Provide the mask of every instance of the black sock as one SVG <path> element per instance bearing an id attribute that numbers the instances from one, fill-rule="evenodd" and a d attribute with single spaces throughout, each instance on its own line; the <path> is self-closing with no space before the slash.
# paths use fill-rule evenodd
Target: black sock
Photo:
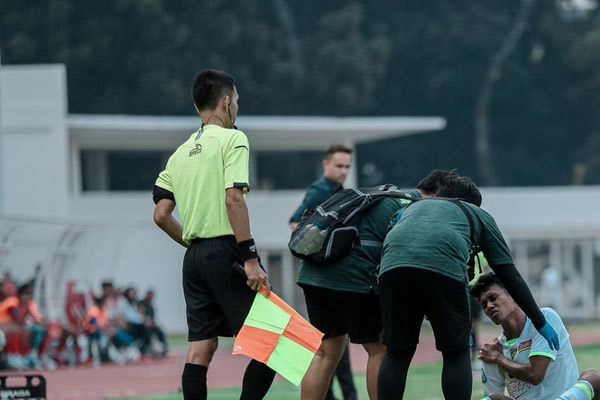
<path id="1" fill-rule="evenodd" d="M 262 400 L 268 391 L 272 383 L 276 373 L 271 368 L 264 364 L 255 360 L 252 360 L 246 369 L 243 379 L 242 391 L 241 393 L 240 400 Z"/>
<path id="2" fill-rule="evenodd" d="M 207 367 L 201 365 L 186 363 L 182 375 L 182 388 L 184 400 L 207 400 L 207 382 L 206 384 Z"/>
<path id="3" fill-rule="evenodd" d="M 471 399 L 472 385 L 472 376 L 470 355 L 469 348 L 462 351 L 454 352 L 442 352 L 443 358 L 442 381 L 442 389 L 444 394 L 444 398 L 448 400 L 467 400 Z"/>
<path id="4" fill-rule="evenodd" d="M 395 351 L 387 351 L 379 371 L 377 390 L 379 400 L 393 400 L 402 399 L 404 394 L 408 370 L 413 356 L 416 350 L 416 347 L 407 350 Z"/>

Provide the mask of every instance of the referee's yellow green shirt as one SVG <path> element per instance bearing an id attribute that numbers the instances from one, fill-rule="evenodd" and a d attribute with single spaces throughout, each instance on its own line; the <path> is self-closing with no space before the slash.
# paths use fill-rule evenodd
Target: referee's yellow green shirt
<path id="1" fill-rule="evenodd" d="M 204 125 L 203 130 L 194 133 L 171 155 L 164 170 L 159 175 L 155 185 L 173 193 L 179 212 L 183 228 L 183 240 L 188 243 L 195 238 L 209 238 L 234 234 L 227 215 L 226 202 L 226 189 L 234 187 L 242 189 L 246 193 L 249 189 L 249 145 L 247 137 L 241 130 L 223 128 L 215 125 Z"/>

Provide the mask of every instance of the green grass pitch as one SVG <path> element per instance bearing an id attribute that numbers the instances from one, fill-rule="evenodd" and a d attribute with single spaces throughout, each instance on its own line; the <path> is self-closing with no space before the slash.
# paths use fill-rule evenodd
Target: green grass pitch
<path id="1" fill-rule="evenodd" d="M 441 364 L 437 363 L 429 365 L 410 368 L 405 396 L 408 399 L 431 400 L 443 400 L 440 384 Z M 575 348 L 575 351 L 579 365 L 581 371 L 588 368 L 600 368 L 600 345 Z M 298 400 L 300 396 L 300 389 L 286 382 L 276 382 L 265 399 L 270 400 Z M 235 400 L 239 399 L 240 387 L 209 391 L 208 400 Z M 355 380 L 360 400 L 368 400 L 364 374 L 355 374 Z M 137 400 L 178 400 L 182 398 L 181 394 L 167 395 L 143 398 Z M 474 380 L 473 400 L 480 400 L 482 396 L 481 382 Z M 336 397 L 341 398 L 339 388 L 336 388 Z"/>

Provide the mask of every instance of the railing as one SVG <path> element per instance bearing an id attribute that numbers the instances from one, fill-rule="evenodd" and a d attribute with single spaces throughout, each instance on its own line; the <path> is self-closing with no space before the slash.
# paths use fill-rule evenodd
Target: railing
<path id="1" fill-rule="evenodd" d="M 150 286 L 158 290 L 157 305 L 159 317 L 171 333 L 185 331 L 185 309 L 181 292 L 181 262 L 184 250 L 169 240 L 150 223 L 133 225 L 119 224 L 84 224 L 67 221 L 0 217 L 0 274 L 9 271 L 17 281 L 22 282 L 32 278 L 37 265 L 41 265 L 41 272 L 36 282 L 35 299 L 49 318 L 60 318 L 64 313 L 65 289 L 69 279 L 78 282 L 82 288 L 98 290 L 100 281 L 111 278 L 120 286 L 134 284 L 141 292 Z M 528 283 L 540 306 L 552 306 L 566 319 L 600 319 L 600 237 L 574 238 L 559 238 L 521 237 L 510 242 L 515 264 Z M 287 302 L 303 314 L 305 305 L 302 290 L 295 284 L 300 264 L 283 245 L 259 246 L 259 252 L 268 271 L 275 291 Z"/>

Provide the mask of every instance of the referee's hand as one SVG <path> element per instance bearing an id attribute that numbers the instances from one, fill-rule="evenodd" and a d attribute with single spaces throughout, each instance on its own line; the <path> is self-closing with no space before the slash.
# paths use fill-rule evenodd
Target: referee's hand
<path id="1" fill-rule="evenodd" d="M 270 292 L 271 286 L 267 274 L 261 269 L 257 259 L 256 258 L 248 260 L 244 263 L 244 268 L 247 278 L 247 284 L 252 290 L 256 291 L 260 291 L 264 286 L 267 290 L 266 297 L 270 296 Z"/>

